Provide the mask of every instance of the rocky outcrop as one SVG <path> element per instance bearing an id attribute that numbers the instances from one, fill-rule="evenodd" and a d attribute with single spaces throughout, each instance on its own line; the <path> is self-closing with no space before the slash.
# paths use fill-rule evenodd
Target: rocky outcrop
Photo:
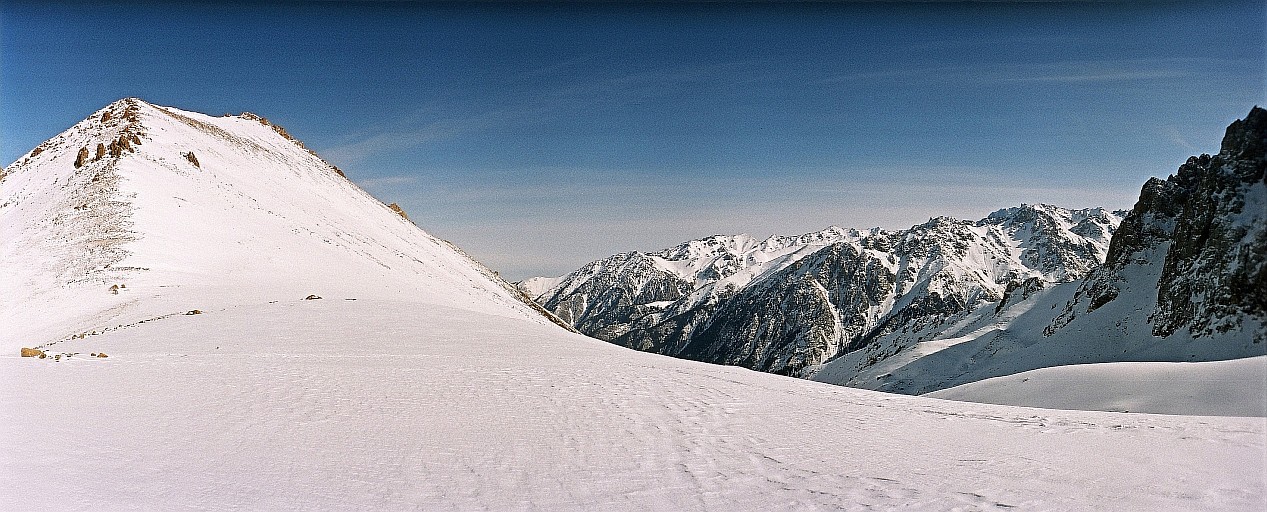
<path id="1" fill-rule="evenodd" d="M 1256 107 L 1245 119 L 1233 123 L 1227 130 L 1220 153 L 1214 156 L 1204 155 L 1190 159 L 1175 176 L 1182 205 L 1174 222 L 1173 242 L 1166 256 L 1158 286 L 1157 307 L 1152 318 L 1154 335 L 1164 336 L 1185 328 L 1195 336 L 1234 329 L 1244 317 L 1262 323 L 1267 320 L 1267 161 L 1263 154 L 1267 143 L 1267 111 Z"/>
<path id="2" fill-rule="evenodd" d="M 200 164 L 196 156 L 193 152 L 188 152 L 183 155 L 187 161 L 196 167 L 200 168 Z"/>
<path id="3" fill-rule="evenodd" d="M 1109 248 L 1106 262 L 1083 282 L 1057 318 L 1043 331 L 1049 336 L 1084 313 L 1092 312 L 1119 298 L 1123 284 L 1134 275 L 1156 275 L 1156 297 L 1149 318 L 1154 336 L 1168 336 L 1186 329 L 1194 338 L 1238 328 L 1247 320 L 1259 327 L 1267 321 L 1267 164 L 1267 111 L 1255 106 L 1246 118 L 1228 126 L 1219 154 L 1193 156 L 1165 180 L 1153 178 L 1144 184 L 1139 200 L 1122 223 Z"/>
<path id="4" fill-rule="evenodd" d="M 78 168 L 83 166 L 87 161 L 89 154 L 87 147 L 82 147 L 79 151 L 76 159 L 74 163 L 74 167 Z"/>
<path id="5" fill-rule="evenodd" d="M 387 205 L 389 209 L 390 209 L 397 214 L 403 218 L 409 221 L 409 218 L 405 211 L 396 203 L 394 202 Z"/>

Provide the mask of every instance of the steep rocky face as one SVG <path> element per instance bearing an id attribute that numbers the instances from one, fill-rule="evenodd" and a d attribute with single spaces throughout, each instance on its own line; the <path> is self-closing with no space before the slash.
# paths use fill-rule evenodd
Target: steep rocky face
<path id="1" fill-rule="evenodd" d="M 1122 214 L 1101 209 L 1069 210 L 1047 205 L 1024 205 L 999 211 L 977 222 L 940 217 L 902 231 L 830 229 L 798 236 L 776 236 L 759 242 L 745 235 L 708 237 L 650 254 L 628 253 L 595 262 L 565 277 L 538 300 L 585 334 L 639 350 L 792 375 L 865 345 L 888 332 L 932 324 L 987 302 L 999 301 L 1007 290 L 1029 280 L 1060 282 L 1078 278 L 1101 261 Z"/>
<path id="2" fill-rule="evenodd" d="M 1176 181 L 1183 186 L 1182 208 L 1175 221 L 1174 242 L 1167 254 L 1158 286 L 1157 307 L 1152 317 L 1154 335 L 1164 336 L 1185 328 L 1195 336 L 1238 328 L 1242 318 L 1256 319 L 1260 324 L 1267 319 L 1267 162 L 1263 154 L 1267 143 L 1267 111 L 1256 107 L 1245 119 L 1234 123 L 1228 128 L 1220 153 L 1212 157 L 1205 155 L 1192 159 L 1179 169 Z"/>
<path id="3" fill-rule="evenodd" d="M 610 341 L 627 331 L 629 323 L 657 309 L 662 303 L 676 301 L 690 292 L 692 285 L 677 275 L 658 267 L 650 257 L 639 253 L 625 253 L 612 256 L 589 264 L 565 278 L 556 289 L 561 290 L 540 303 L 574 328 L 594 337 Z"/>
<path id="4" fill-rule="evenodd" d="M 1183 329 L 1198 337 L 1237 328 L 1247 319 L 1261 326 L 1267 319 L 1267 186 L 1265 148 L 1267 144 L 1267 112 L 1256 106 L 1246 118 L 1229 125 L 1219 154 L 1192 157 L 1166 180 L 1151 178 L 1142 188 L 1139 201 L 1122 223 L 1109 248 L 1106 263 L 1086 279 L 1058 317 L 1043 331 L 1049 336 L 1080 315 L 1094 311 L 1117 298 L 1124 283 L 1130 280 L 1156 282 L 1156 303 L 1149 318 L 1154 336 L 1168 336 Z"/>
<path id="5" fill-rule="evenodd" d="M 854 245 L 842 242 L 833 244 L 746 288 L 720 306 L 707 327 L 692 337 L 688 346 L 673 355 L 710 362 L 748 367 L 783 374 L 795 374 L 807 365 L 819 364 L 846 348 L 846 344 L 857 339 L 877 321 L 876 313 L 893 294 L 896 276 L 890 267 L 874 255 Z"/>

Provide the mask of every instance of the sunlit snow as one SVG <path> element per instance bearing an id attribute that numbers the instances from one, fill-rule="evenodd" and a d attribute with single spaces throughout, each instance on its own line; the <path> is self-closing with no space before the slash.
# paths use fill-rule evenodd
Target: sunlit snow
<path id="1" fill-rule="evenodd" d="M 218 118 L 138 103 L 142 143 L 133 152 L 74 167 L 75 152 L 125 129 L 91 117 L 9 168 L 0 184 L 0 433 L 0 510 L 736 510 L 907 509 L 1258 510 L 1264 502 L 1267 419 L 1062 411 L 967 403 L 854 389 L 636 352 L 568 332 L 544 319 L 490 272 L 451 246 L 426 234 L 345 180 L 324 162 L 251 116 Z M 20 347 L 39 347 L 48 357 L 19 357 Z M 180 156 L 195 151 L 199 167 Z M 95 252 L 103 243 L 121 252 Z"/>

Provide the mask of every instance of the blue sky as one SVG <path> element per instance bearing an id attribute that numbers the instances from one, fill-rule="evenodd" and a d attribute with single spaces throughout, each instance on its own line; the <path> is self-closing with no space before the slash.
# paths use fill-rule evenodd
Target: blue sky
<path id="1" fill-rule="evenodd" d="M 579 4 L 328 2 L 247 3 L 175 2 L 54 3 L 4 1 L 0 3 L 0 160 L 7 163 L 113 100 L 128 96 L 210 114 L 254 111 L 277 122 L 382 200 L 399 202 L 424 229 L 456 243 L 509 278 L 560 274 L 610 253 L 658 248 L 714 233 L 795 234 L 832 226 L 903 228 L 941 214 L 973 219 L 1021 202 L 1129 208 L 1147 176 L 1167 176 L 1190 154 L 1216 151 L 1224 126 L 1265 101 L 1264 34 L 1267 18 L 1262 2 L 1129 2 L 761 4 Z"/>

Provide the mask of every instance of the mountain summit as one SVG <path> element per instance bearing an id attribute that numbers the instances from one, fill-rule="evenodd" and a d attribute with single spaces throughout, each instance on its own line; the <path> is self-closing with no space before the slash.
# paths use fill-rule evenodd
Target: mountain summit
<path id="1" fill-rule="evenodd" d="M 545 320 L 519 293 L 452 245 L 431 236 L 345 178 L 340 170 L 322 160 L 279 126 L 251 113 L 214 117 L 128 98 L 113 103 L 32 150 L 4 170 L 0 183 L 0 260 L 7 264 L 0 278 L 0 325 L 6 326 L 2 350 L 48 342 L 127 323 L 176 312 L 222 308 L 231 305 L 318 296 L 336 300 L 369 298 L 428 303 L 500 315 Z"/>

